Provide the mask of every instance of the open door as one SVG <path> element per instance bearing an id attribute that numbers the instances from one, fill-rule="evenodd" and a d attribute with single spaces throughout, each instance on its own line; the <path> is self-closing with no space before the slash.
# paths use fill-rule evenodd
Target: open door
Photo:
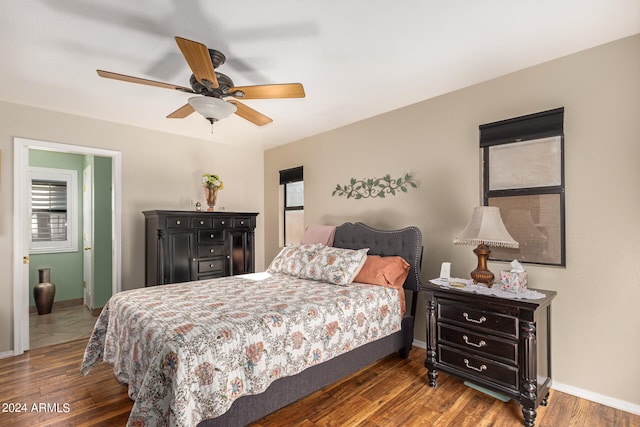
<path id="1" fill-rule="evenodd" d="M 108 256 L 111 261 L 108 266 L 109 274 L 107 285 L 111 288 L 112 294 L 121 291 L 121 213 L 122 165 L 121 155 L 119 151 L 14 137 L 14 174 L 13 209 L 14 231 L 13 266 L 14 277 L 13 296 L 13 323 L 14 327 L 13 342 L 13 355 L 19 355 L 29 348 L 29 245 L 31 237 L 31 226 L 29 189 L 31 184 L 29 173 L 29 149 L 48 150 L 67 153 L 98 156 L 110 159 L 109 165 L 110 175 L 108 185 L 110 201 L 106 219 L 111 225 L 108 235 L 110 242 Z M 93 246 L 87 246 L 92 248 L 90 252 L 91 260 L 87 265 L 93 265 Z M 96 296 L 95 291 L 91 298 L 95 300 Z"/>
<path id="2" fill-rule="evenodd" d="M 84 305 L 91 311 L 94 307 L 94 302 L 93 298 L 94 292 L 93 267 L 93 174 L 93 169 L 91 164 L 88 164 L 83 171 L 83 255 Z"/>

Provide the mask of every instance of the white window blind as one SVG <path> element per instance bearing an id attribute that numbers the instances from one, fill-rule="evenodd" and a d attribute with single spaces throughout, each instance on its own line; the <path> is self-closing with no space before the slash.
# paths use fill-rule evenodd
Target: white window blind
<path id="1" fill-rule="evenodd" d="M 67 237 L 67 183 L 64 181 L 40 180 L 32 180 L 31 200 L 32 204 L 32 216 L 31 220 L 32 238 L 32 242 L 59 241 L 66 241 Z"/>
<path id="2" fill-rule="evenodd" d="M 31 188 L 29 197 L 30 203 L 31 232 L 30 253 L 41 253 L 74 252 L 78 250 L 78 229 L 80 225 L 78 214 L 79 195 L 78 190 L 78 171 L 74 170 L 37 167 L 30 167 Z"/>

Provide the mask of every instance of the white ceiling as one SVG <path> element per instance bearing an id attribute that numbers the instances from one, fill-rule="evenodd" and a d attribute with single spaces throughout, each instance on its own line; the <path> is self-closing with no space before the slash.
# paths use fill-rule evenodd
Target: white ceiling
<path id="1" fill-rule="evenodd" d="M 0 6 L 0 99 L 7 101 L 223 143 L 267 148 L 310 136 L 565 55 L 640 32 L 640 1 L 636 0 L 348 0 L 192 0 L 4 0 Z M 96 68 L 188 87 L 191 73 L 174 40 L 174 35 L 196 40 L 224 53 L 228 61 L 218 69 L 232 78 L 236 86 L 296 82 L 305 84 L 305 99 L 249 100 L 242 101 L 275 121 L 261 128 L 235 115 L 211 125 L 197 112 L 185 119 L 168 119 L 164 117 L 187 102 L 187 93 L 100 78 L 96 73 Z"/>

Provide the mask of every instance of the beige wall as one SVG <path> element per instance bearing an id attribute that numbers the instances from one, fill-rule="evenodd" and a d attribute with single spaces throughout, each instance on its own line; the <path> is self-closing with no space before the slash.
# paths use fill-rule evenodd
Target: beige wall
<path id="1" fill-rule="evenodd" d="M 553 307 L 553 375 L 555 382 L 640 406 L 638 389 L 640 342 L 640 262 L 640 166 L 640 35 L 635 36 L 556 60 L 265 152 L 265 263 L 270 262 L 277 252 L 278 170 L 304 165 L 306 223 L 340 224 L 345 221 L 361 221 L 384 229 L 416 225 L 422 230 L 424 242 L 423 280 L 438 276 L 442 261 L 452 261 L 452 275 L 466 277 L 476 264 L 471 246 L 453 246 L 452 238 L 463 229 L 473 209 L 480 201 L 480 166 L 477 126 L 490 122 L 565 106 L 566 228 L 567 268 L 527 266 L 532 287 L 558 291 Z M 349 200 L 330 196 L 336 184 L 346 184 L 350 178 L 379 177 L 388 173 L 395 177 L 414 171 L 420 188 L 386 199 Z M 425 325 L 422 313 L 417 320 L 416 338 L 425 341 Z M 509 266 L 503 262 L 489 265 L 494 272 Z"/>
<path id="2" fill-rule="evenodd" d="M 263 198 L 263 154 L 261 150 L 234 147 L 232 141 L 227 144 L 198 140 L 44 110 L 0 102 L 0 149 L 2 153 L 0 183 L 0 246 L 2 250 L 0 260 L 0 353 L 11 350 L 13 346 L 13 170 L 13 138 L 18 137 L 121 151 L 122 161 L 122 288 L 129 289 L 144 286 L 144 218 L 140 211 L 152 209 L 170 209 L 189 210 L 191 200 L 199 200 L 204 204 L 203 190 L 200 184 L 201 175 L 206 172 L 220 174 L 226 187 L 218 194 L 218 207 L 224 206 L 227 211 L 243 211 L 262 212 Z M 263 215 L 259 214 L 256 235 L 256 269 L 263 270 Z M 210 126 L 204 120 L 202 126 Z"/>

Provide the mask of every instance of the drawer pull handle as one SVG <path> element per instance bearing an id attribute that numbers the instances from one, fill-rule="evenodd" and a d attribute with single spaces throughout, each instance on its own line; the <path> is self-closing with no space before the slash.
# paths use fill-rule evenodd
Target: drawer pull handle
<path id="1" fill-rule="evenodd" d="M 467 321 L 480 324 L 485 322 L 487 319 L 483 316 L 479 318 L 481 319 L 475 320 L 477 319 L 470 318 L 468 313 L 464 312 L 463 315 L 464 317 Z"/>
<path id="2" fill-rule="evenodd" d="M 214 267 L 214 264 L 210 264 L 209 267 L 212 268 Z"/>
<path id="3" fill-rule="evenodd" d="M 180 219 L 179 221 L 178 219 L 176 222 L 177 225 L 180 225 L 181 223 Z"/>
<path id="4" fill-rule="evenodd" d="M 203 225 L 204 223 L 203 219 L 202 221 L 201 219 L 200 224 Z"/>
<path id="5" fill-rule="evenodd" d="M 214 248 L 210 249 L 210 253 L 214 253 L 216 251 L 213 249 Z"/>
<path id="6" fill-rule="evenodd" d="M 464 335 L 463 334 L 463 338 L 466 344 L 468 344 L 468 345 L 480 348 L 486 345 L 487 345 L 485 341 L 483 340 L 482 340 L 478 343 L 470 342 L 468 336 Z"/>
<path id="7" fill-rule="evenodd" d="M 464 359 L 464 362 L 467 368 L 474 370 L 478 372 L 482 372 L 486 370 L 487 368 L 487 366 L 483 364 L 479 368 L 471 365 L 470 364 L 468 359 Z"/>
<path id="8" fill-rule="evenodd" d="M 221 220 L 221 225 L 224 225 L 225 223 L 224 219 L 222 222 Z"/>
<path id="9" fill-rule="evenodd" d="M 244 225 L 244 221 L 241 221 L 240 224 L 243 225 Z"/>
<path id="10" fill-rule="evenodd" d="M 210 238 L 214 239 L 213 238 L 215 237 L 214 234 L 210 234 Z"/>

